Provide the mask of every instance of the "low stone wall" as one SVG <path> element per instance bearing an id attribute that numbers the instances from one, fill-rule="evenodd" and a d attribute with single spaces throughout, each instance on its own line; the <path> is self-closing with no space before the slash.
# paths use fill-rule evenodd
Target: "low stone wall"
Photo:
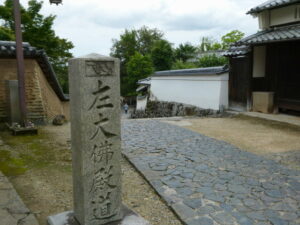
<path id="1" fill-rule="evenodd" d="M 144 111 L 140 110 L 136 110 L 131 114 L 131 118 L 150 118 L 165 117 L 186 116 L 197 116 L 201 117 L 210 116 L 220 116 L 224 114 L 219 111 L 218 111 L 210 109 L 202 109 L 195 106 L 183 104 L 182 103 L 170 102 L 153 101 L 149 101 L 147 104 L 146 110 Z"/>

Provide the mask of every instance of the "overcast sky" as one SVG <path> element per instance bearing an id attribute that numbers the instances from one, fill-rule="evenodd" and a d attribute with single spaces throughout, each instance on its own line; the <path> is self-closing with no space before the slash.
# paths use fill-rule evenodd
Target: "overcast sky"
<path id="1" fill-rule="evenodd" d="M 119 38 L 119 35 L 126 29 L 137 29 L 144 25 L 153 28 L 157 28 L 164 32 L 166 39 L 173 43 L 175 47 L 181 43 L 189 42 L 193 44 L 199 44 L 201 37 L 206 36 L 211 36 L 218 39 L 223 35 L 234 29 L 240 30 L 248 35 L 254 33 L 258 30 L 257 19 L 245 14 L 249 9 L 265 1 L 263 0 L 63 0 L 63 5 L 50 5 L 48 0 L 44 0 L 43 15 L 53 14 L 58 16 L 55 22 L 54 28 L 56 32 L 60 37 L 65 38 L 73 42 L 75 46 L 72 51 L 76 57 L 93 52 L 106 55 L 109 55 L 112 44 L 112 39 Z M 21 4 L 25 5 L 29 0 L 21 0 Z M 1 4 L 4 0 L 0 0 Z"/>

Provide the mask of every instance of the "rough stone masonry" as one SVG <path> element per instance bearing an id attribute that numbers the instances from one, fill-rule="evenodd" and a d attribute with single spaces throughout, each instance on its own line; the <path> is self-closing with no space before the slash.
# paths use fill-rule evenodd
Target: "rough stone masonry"
<path id="1" fill-rule="evenodd" d="M 104 224 L 122 219 L 121 186 L 121 173 L 120 162 L 121 152 L 120 129 L 120 95 L 119 60 L 114 58 L 107 57 L 95 54 L 91 54 L 83 57 L 70 60 L 70 88 L 71 110 L 71 124 L 73 169 L 74 209 L 75 217 L 81 225 L 99 225 Z"/>

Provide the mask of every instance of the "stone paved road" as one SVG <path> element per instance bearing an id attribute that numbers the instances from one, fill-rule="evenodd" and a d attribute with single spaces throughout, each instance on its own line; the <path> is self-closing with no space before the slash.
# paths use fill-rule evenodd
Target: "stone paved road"
<path id="1" fill-rule="evenodd" d="M 123 152 L 180 217 L 185 224 L 192 225 L 233 224 L 249 225 L 253 224 L 260 225 L 291 225 L 300 224 L 300 171 L 289 169 L 271 160 L 243 151 L 234 146 L 179 127 L 153 120 L 124 120 L 122 128 Z"/>

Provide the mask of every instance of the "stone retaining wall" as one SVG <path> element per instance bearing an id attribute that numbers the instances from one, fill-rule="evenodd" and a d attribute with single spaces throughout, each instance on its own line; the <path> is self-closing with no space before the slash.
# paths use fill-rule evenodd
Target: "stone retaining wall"
<path id="1" fill-rule="evenodd" d="M 131 114 L 131 118 L 146 118 L 165 117 L 186 116 L 197 116 L 201 117 L 208 116 L 220 116 L 224 114 L 219 111 L 218 111 L 210 109 L 202 109 L 192 105 L 188 105 L 181 103 L 172 102 L 152 101 L 148 101 L 147 106 L 145 111 L 137 110 L 136 110 Z"/>

